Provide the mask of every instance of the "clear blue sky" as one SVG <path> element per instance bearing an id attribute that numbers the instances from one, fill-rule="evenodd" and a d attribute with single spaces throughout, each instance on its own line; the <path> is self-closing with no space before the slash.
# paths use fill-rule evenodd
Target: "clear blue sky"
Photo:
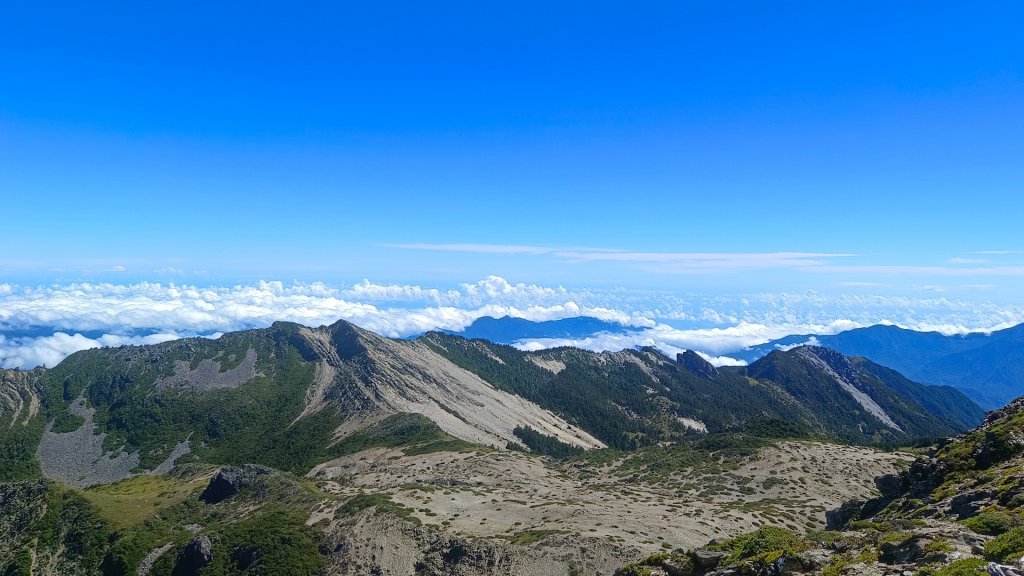
<path id="1" fill-rule="evenodd" d="M 455 283 L 497 273 L 514 281 L 740 292 L 759 290 L 886 290 L 899 293 L 939 287 L 957 295 L 984 288 L 984 297 L 1014 298 L 1024 281 L 1024 104 L 1024 3 L 1008 2 L 751 2 L 279 3 L 47 3 L 16 1 L 4 5 L 0 30 L 0 282 L 138 279 L 237 282 L 258 279 Z"/>

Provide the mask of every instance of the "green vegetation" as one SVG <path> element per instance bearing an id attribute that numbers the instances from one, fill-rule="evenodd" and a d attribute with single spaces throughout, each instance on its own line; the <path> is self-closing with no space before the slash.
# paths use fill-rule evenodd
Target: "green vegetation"
<path id="1" fill-rule="evenodd" d="M 1024 411 L 1018 411 L 997 421 L 983 430 L 977 429 L 940 449 L 936 455 L 953 473 L 985 469 L 995 463 L 1005 461 L 1024 452 L 1024 447 L 1015 439 L 1024 427 Z"/>
<path id="2" fill-rule="evenodd" d="M 514 435 L 522 440 L 524 444 L 534 452 L 562 459 L 581 454 L 585 451 L 581 448 L 570 445 L 560 441 L 554 437 L 543 434 L 529 427 L 518 426 L 513 431 Z"/>
<path id="3" fill-rule="evenodd" d="M 82 496 L 91 502 L 96 508 L 100 516 L 111 526 L 118 529 L 133 526 L 152 516 L 159 511 L 180 502 L 205 486 L 209 477 L 204 474 L 189 478 L 179 478 L 164 476 L 140 475 L 119 482 L 93 487 L 83 491 Z"/>
<path id="4" fill-rule="evenodd" d="M 1018 527 L 1010 530 L 994 538 L 987 543 L 984 549 L 985 557 L 993 561 L 1001 562 L 1019 559 L 1024 553 L 1024 527 Z"/>
<path id="5" fill-rule="evenodd" d="M 58 414 L 54 420 L 51 431 L 55 433 L 66 433 L 76 431 L 85 423 L 85 419 L 81 416 L 66 411 Z"/>
<path id="6" fill-rule="evenodd" d="M 759 528 L 753 532 L 734 537 L 712 547 L 719 550 L 729 553 L 728 561 L 735 561 L 749 559 L 762 559 L 770 562 L 785 554 L 790 554 L 807 549 L 809 545 L 795 533 L 787 529 L 775 526 L 767 525 Z"/>
<path id="7" fill-rule="evenodd" d="M 693 562 L 689 557 L 678 554 L 671 554 L 666 552 L 652 555 L 636 563 L 628 564 L 615 572 L 615 576 L 648 576 L 653 573 L 652 567 L 663 567 L 667 561 L 671 560 L 676 570 L 680 570 L 693 569 Z"/>
<path id="8" fill-rule="evenodd" d="M 820 415 L 818 423 L 828 433 L 848 443 L 888 446 L 897 446 L 919 438 L 932 438 L 949 435 L 965 428 L 960 423 L 945 421 L 927 410 L 913 398 L 900 393 L 875 373 L 865 370 L 856 371 L 854 377 L 859 380 L 859 386 L 899 425 L 903 432 L 897 432 L 869 413 L 823 369 L 795 352 L 774 351 L 750 366 L 747 373 L 754 378 L 775 383 L 780 386 L 813 414 Z M 846 360 L 840 353 L 826 351 L 826 356 L 831 362 L 838 363 L 841 371 Z M 856 365 L 852 362 L 848 368 L 852 372 L 856 370 Z"/>
<path id="9" fill-rule="evenodd" d="M 782 429 L 782 435 L 803 435 L 814 418 L 776 388 L 759 384 L 734 371 L 718 370 L 712 382 L 653 350 L 630 350 L 619 353 L 610 361 L 598 361 L 593 353 L 572 348 L 560 348 L 538 353 L 523 352 L 512 347 L 431 332 L 421 340 L 454 363 L 478 375 L 496 387 L 524 397 L 556 413 L 616 449 L 631 450 L 665 441 L 678 441 L 697 434 L 678 421 L 678 415 L 702 421 L 713 431 L 735 429 L 741 424 L 764 414 L 773 416 L 761 419 L 761 430 L 774 435 L 780 433 L 777 424 L 784 422 L 793 430 Z M 555 374 L 530 360 L 534 356 L 555 359 L 566 366 Z"/>
<path id="10" fill-rule="evenodd" d="M 217 504 L 205 504 L 197 498 L 207 481 L 209 469 L 204 468 L 185 468 L 172 477 L 137 478 L 87 490 L 85 496 L 100 504 L 100 513 L 106 517 L 124 509 L 135 517 L 120 521 L 103 564 L 104 576 L 126 576 L 134 573 L 149 551 L 169 544 L 172 548 L 156 561 L 150 574 L 154 576 L 171 576 L 178 554 L 188 541 L 197 536 L 207 536 L 213 544 L 213 563 L 204 569 L 203 575 L 268 574 L 315 574 L 323 564 L 318 548 L 318 532 L 305 524 L 309 509 L 330 496 L 321 492 L 306 479 L 275 473 L 258 476 L 254 484 L 245 487 L 237 494 Z M 154 512 L 146 515 L 137 508 L 141 506 Z"/>
<path id="11" fill-rule="evenodd" d="M 949 422 L 953 422 L 964 428 L 972 428 L 980 424 L 984 416 L 984 411 L 957 389 L 949 386 L 928 386 L 912 381 L 896 370 L 875 363 L 863 357 L 851 357 L 850 362 L 859 368 L 874 375 L 891 388 L 902 395 L 916 401 L 933 414 Z"/>
<path id="12" fill-rule="evenodd" d="M 394 502 L 388 494 L 382 493 L 377 493 L 373 494 L 360 494 L 352 497 L 343 504 L 338 510 L 338 514 L 344 516 L 349 516 L 370 508 L 373 508 L 382 513 L 388 514 L 400 517 L 417 525 L 421 524 L 419 518 L 414 515 L 412 510 L 400 504 Z"/>
<path id="13" fill-rule="evenodd" d="M 832 557 L 828 565 L 824 566 L 821 572 L 822 576 L 841 576 L 849 565 L 860 563 L 872 563 L 878 561 L 878 553 L 874 548 L 868 547 L 855 554 L 848 552 L 840 553 Z"/>
<path id="14" fill-rule="evenodd" d="M 1012 528 L 1015 523 L 1014 518 L 1004 512 L 992 510 L 994 511 L 984 511 L 973 517 L 961 522 L 966 526 L 972 530 L 980 534 L 991 535 L 995 536 L 1006 532 Z"/>
<path id="15" fill-rule="evenodd" d="M 41 392 L 38 384 L 40 379 L 46 373 L 45 369 L 38 368 L 28 371 L 0 369 L 0 390 L 13 402 L 21 402 L 20 409 L 16 407 L 11 410 L 0 410 L 0 482 L 9 482 L 37 478 L 41 476 L 40 465 L 35 454 L 46 425 L 47 420 L 41 408 L 31 417 L 33 403 Z"/>
<path id="16" fill-rule="evenodd" d="M 5 522 L 2 527 L 10 532 L 0 531 L 0 539 L 9 550 L 0 550 L 0 574 L 26 576 L 30 574 L 31 558 L 53 557 L 55 573 L 74 575 L 97 573 L 106 550 L 111 531 L 93 506 L 75 491 L 53 483 L 36 481 L 10 485 L 0 485 L 3 497 Z"/>
<path id="17" fill-rule="evenodd" d="M 987 576 L 988 572 L 984 569 L 988 562 L 978 558 L 966 558 L 954 561 L 949 564 L 934 571 L 922 570 L 919 576 Z"/>
<path id="18" fill-rule="evenodd" d="M 305 525 L 303 517 L 295 512 L 275 507 L 269 507 L 260 514 L 245 518 L 224 528 L 214 541 L 213 561 L 202 573 L 208 576 L 226 576 L 246 573 L 251 574 L 312 576 L 320 572 L 324 562 L 318 550 L 314 531 Z"/>
<path id="19" fill-rule="evenodd" d="M 401 448 L 406 455 L 414 455 L 445 451 L 457 452 L 482 449 L 481 447 L 455 438 L 442 431 L 432 420 L 420 414 L 400 413 L 388 417 L 372 425 L 351 434 L 333 446 L 328 448 L 328 456 L 322 459 L 326 460 L 374 448 Z"/>
<path id="20" fill-rule="evenodd" d="M 94 410 L 98 430 L 108 433 L 104 446 L 108 450 L 140 451 L 142 469 L 151 469 L 163 461 L 177 443 L 191 436 L 193 451 L 186 459 L 227 464 L 258 462 L 301 473 L 316 463 L 314 450 L 341 423 L 337 415 L 319 414 L 286 427 L 302 410 L 307 385 L 312 378 L 313 368 L 287 340 L 287 326 L 229 334 L 218 340 L 186 339 L 140 349 L 134 347 L 92 350 L 74 354 L 42 377 L 46 415 L 55 421 L 55 429 L 68 431 L 81 422 L 67 412 L 67 405 L 82 394 Z M 222 372 L 236 359 L 243 358 L 250 349 L 257 351 L 257 377 L 239 387 L 203 390 L 172 388 L 155 389 L 158 379 L 174 374 L 177 361 L 185 361 L 194 367 L 207 358 L 221 362 Z"/>
<path id="21" fill-rule="evenodd" d="M 850 443 L 892 447 L 955 433 L 977 419 L 981 411 L 956 391 L 918 385 L 889 370 L 863 361 L 849 362 L 838 353 L 835 359 L 895 421 L 903 431 L 894 430 L 870 414 L 843 389 L 826 370 L 792 352 L 776 351 L 746 369 L 688 369 L 686 363 L 672 361 L 652 349 L 630 350 L 598 357 L 590 352 L 565 347 L 532 354 L 507 346 L 432 332 L 421 339 L 435 351 L 501 389 L 523 396 L 554 412 L 616 449 L 631 450 L 667 441 L 678 441 L 694 432 L 677 419 L 681 416 L 702 421 L 711 432 L 734 431 L 767 438 L 803 438 L 838 439 Z M 543 368 L 532 360 L 558 362 L 565 367 L 556 372 Z"/>
<path id="22" fill-rule="evenodd" d="M 8 482 L 40 478 L 42 474 L 39 461 L 36 456 L 36 450 L 42 437 L 45 427 L 45 418 L 42 414 L 38 414 L 25 425 L 17 424 L 0 433 L 0 482 Z"/>
<path id="23" fill-rule="evenodd" d="M 681 474 L 691 477 L 703 474 L 724 475 L 738 468 L 743 460 L 755 454 L 759 450 L 772 442 L 767 439 L 740 433 L 713 433 L 704 436 L 688 437 L 676 444 L 649 447 L 629 452 L 623 452 L 610 449 L 590 450 L 574 458 L 579 461 L 586 462 L 592 466 L 604 466 L 618 462 L 613 474 L 621 478 L 627 478 L 633 482 L 643 482 L 651 484 L 664 484 L 676 481 Z"/>

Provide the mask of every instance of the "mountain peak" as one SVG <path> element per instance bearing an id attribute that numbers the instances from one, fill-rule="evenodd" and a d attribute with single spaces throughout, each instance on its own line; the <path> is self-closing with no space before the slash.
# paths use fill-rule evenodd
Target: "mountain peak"
<path id="1" fill-rule="evenodd" d="M 676 355 L 676 361 L 689 371 L 699 376 L 712 379 L 718 374 L 718 370 L 709 362 L 704 358 L 692 350 L 687 349 L 683 352 Z"/>

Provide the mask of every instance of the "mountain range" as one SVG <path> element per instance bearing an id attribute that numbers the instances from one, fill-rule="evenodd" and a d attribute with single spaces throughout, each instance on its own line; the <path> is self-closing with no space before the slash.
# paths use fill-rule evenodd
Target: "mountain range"
<path id="1" fill-rule="evenodd" d="M 544 321 L 535 321 L 507 316 L 499 318 L 484 316 L 473 321 L 470 325 L 459 331 L 444 331 L 445 333 L 457 335 L 470 339 L 482 339 L 501 344 L 512 344 L 529 339 L 568 338 L 583 338 L 601 333 L 621 334 L 637 329 L 623 324 L 584 316 Z"/>
<path id="2" fill-rule="evenodd" d="M 956 387 L 984 409 L 991 410 L 1004 405 L 1024 392 L 1024 324 L 988 333 L 971 333 L 964 335 L 946 335 L 936 332 L 921 332 L 890 325 L 876 325 L 846 331 L 831 335 L 791 335 L 745 349 L 725 351 L 724 355 L 751 363 L 778 349 L 786 349 L 809 343 L 830 348 L 851 356 L 863 356 L 879 364 L 889 367 L 918 382 Z M 516 344 L 529 339 L 554 338 L 581 340 L 603 332 L 621 334 L 639 329 L 588 317 L 536 322 L 507 316 L 502 318 L 482 317 L 462 331 L 450 333 L 473 339 L 478 338 L 501 344 Z"/>
<path id="3" fill-rule="evenodd" d="M 793 335 L 728 355 L 751 362 L 777 348 L 798 345 L 811 341 L 849 355 L 865 356 L 880 364 L 890 367 L 919 382 L 955 386 L 984 408 L 993 409 L 1006 404 L 1024 392 L 1024 324 L 988 333 L 972 333 L 964 335 L 945 335 L 935 332 L 920 332 L 889 325 L 877 325 L 847 331 L 832 335 Z"/>
<path id="4" fill-rule="evenodd" d="M 11 520 L 0 528 L 10 554 L 0 554 L 0 574 L 28 573 L 182 574 L 317 573 L 360 574 L 547 574 L 575 569 L 600 572 L 655 544 L 648 531 L 688 542 L 772 520 L 796 527 L 822 525 L 824 509 L 849 496 L 869 496 L 871 474 L 892 471 L 904 457 L 855 446 L 894 447 L 954 434 L 980 423 L 982 410 L 953 387 L 921 385 L 882 365 L 813 345 L 773 351 L 746 367 L 716 368 L 692 350 L 670 359 L 652 348 L 598 353 L 567 347 L 528 353 L 507 345 L 436 332 L 411 340 L 392 340 L 341 321 L 315 329 L 281 321 L 268 328 L 156 344 L 81 351 L 50 369 L 2 371 L 0 384 L 0 503 Z M 662 506 L 689 510 L 695 497 L 726 516 L 712 524 L 698 518 L 667 521 Z M 737 503 L 765 493 L 773 498 L 734 517 Z M 839 468 L 858 481 L 839 487 L 830 479 Z M 389 542 L 402 551 L 385 562 L 378 547 Z"/>

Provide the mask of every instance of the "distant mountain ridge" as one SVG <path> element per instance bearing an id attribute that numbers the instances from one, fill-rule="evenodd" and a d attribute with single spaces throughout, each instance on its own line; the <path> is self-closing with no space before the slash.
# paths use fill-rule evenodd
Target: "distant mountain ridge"
<path id="1" fill-rule="evenodd" d="M 964 428 L 981 421 L 984 413 L 954 389 L 923 386 L 908 380 L 898 373 L 863 359 L 848 358 L 836 351 L 821 347 L 803 346 L 787 351 L 774 351 L 745 369 L 745 373 L 754 378 L 776 382 L 797 399 L 814 414 L 824 416 L 815 424 L 845 441 L 857 443 L 881 443 L 889 435 L 895 433 L 912 437 L 925 437 L 952 421 Z"/>
<path id="2" fill-rule="evenodd" d="M 918 382 L 956 387 L 985 409 L 998 408 L 1024 393 L 1024 324 L 987 334 L 981 333 L 948 336 L 935 332 L 920 332 L 889 325 L 879 325 L 851 330 L 832 335 L 792 335 L 728 355 L 748 361 L 755 360 L 774 350 L 797 345 L 812 341 L 846 354 L 866 357 L 879 364 L 889 367 Z"/>
<path id="3" fill-rule="evenodd" d="M 697 422 L 711 432 L 735 429 L 766 420 L 790 424 L 808 432 L 830 435 L 851 443 L 882 444 L 905 442 L 913 438 L 940 436 L 978 424 L 983 416 L 983 411 L 956 389 L 922 386 L 884 369 L 820 348 L 805 347 L 775 354 L 746 368 L 716 368 L 692 351 L 679 354 L 674 362 L 653 348 L 597 353 L 571 348 L 557 348 L 535 352 L 524 352 L 508 346 L 431 332 L 422 338 L 452 362 L 476 374 L 493 385 L 533 401 L 579 424 L 609 445 L 626 449 L 636 440 L 666 441 L 685 431 L 685 422 Z M 873 415 L 851 396 L 864 394 L 883 407 Z M 765 368 L 773 362 L 798 367 L 796 371 L 775 371 Z M 832 395 L 837 402 L 818 402 L 815 395 Z M 890 416 L 899 424 L 887 427 L 883 421 Z M 837 370 L 850 374 L 844 381 L 836 376 Z"/>
<path id="4" fill-rule="evenodd" d="M 470 339 L 482 339 L 501 344 L 511 344 L 527 339 L 559 338 L 576 339 L 583 338 L 604 332 L 611 333 L 624 333 L 636 329 L 620 323 L 584 316 L 544 321 L 535 321 L 507 316 L 499 318 L 485 316 L 477 319 L 461 331 L 444 331 L 445 333 L 457 335 Z"/>

